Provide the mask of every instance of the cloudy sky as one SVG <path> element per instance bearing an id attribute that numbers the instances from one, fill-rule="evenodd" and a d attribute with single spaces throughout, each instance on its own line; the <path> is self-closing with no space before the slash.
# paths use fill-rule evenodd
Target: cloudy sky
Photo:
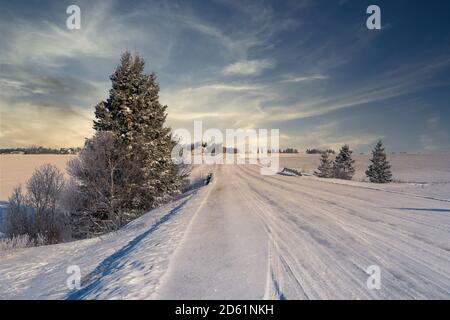
<path id="1" fill-rule="evenodd" d="M 337 147 L 345 142 L 358 151 L 366 151 L 381 137 L 391 151 L 437 151 L 450 149 L 450 38 L 450 1 L 366 1 L 362 0 L 224 1 L 0 1 L 0 147 L 40 145 L 56 147 L 81 146 L 85 138 L 92 134 L 93 105 L 107 96 L 110 85 L 109 77 L 124 50 L 138 51 L 147 61 L 146 71 L 156 71 L 161 87 L 161 102 L 168 105 L 168 120 L 171 127 L 193 129 L 193 120 L 203 120 L 205 128 L 280 128 L 282 147 Z M 382 30 L 367 30 L 366 25 L 366 8 L 374 2 L 381 7 Z M 81 30 L 67 30 L 66 25 L 66 7 L 75 3 L 81 7 Z"/>

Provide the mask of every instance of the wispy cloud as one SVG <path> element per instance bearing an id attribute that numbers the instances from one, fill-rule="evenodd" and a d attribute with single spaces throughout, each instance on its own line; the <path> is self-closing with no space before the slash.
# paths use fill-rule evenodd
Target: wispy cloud
<path id="1" fill-rule="evenodd" d="M 282 80 L 282 82 L 287 83 L 294 82 L 292 83 L 299 82 L 309 81 L 318 80 L 325 80 L 329 79 L 329 76 L 318 74 L 314 74 L 316 75 L 304 76 L 288 76 L 286 79 Z"/>
<path id="2" fill-rule="evenodd" d="M 83 22 L 81 30 L 68 30 L 63 22 L 63 18 L 59 24 L 54 21 L 42 20 L 31 23 L 18 17 L 13 21 L 2 21 L 2 29 L 9 30 L 2 37 L 2 45 L 0 61 L 5 64 L 14 64 L 35 63 L 41 66 L 56 67 L 63 65 L 63 59 L 71 58 L 96 57 L 112 57 L 120 47 L 126 48 L 126 45 L 145 35 L 138 29 L 131 29 L 131 25 L 125 26 L 126 22 L 120 17 L 110 18 L 113 14 L 111 3 L 103 2 L 95 5 L 83 6 Z"/>
<path id="3" fill-rule="evenodd" d="M 385 135 L 381 134 L 361 133 L 363 134 L 343 134 L 341 126 L 338 121 L 334 121 L 320 125 L 309 127 L 305 130 L 304 134 L 292 135 L 288 140 L 291 145 L 295 145 L 301 147 L 302 149 L 313 148 L 318 148 L 338 150 L 342 145 L 347 144 L 354 150 L 359 150 L 372 145 L 379 139 L 383 139 Z"/>
<path id="4" fill-rule="evenodd" d="M 322 95 L 305 100 L 292 105 L 280 105 L 269 108 L 274 120 L 281 121 L 293 120 L 322 115 L 338 110 L 358 106 L 363 106 L 369 103 L 379 102 L 417 92 L 426 88 L 445 86 L 449 86 L 450 83 L 430 80 L 437 74 L 444 72 L 450 66 L 450 58 L 440 58 L 433 62 L 424 62 L 407 65 L 371 78 L 362 83 L 355 84 L 353 88 L 349 87 L 345 92 L 327 96 Z"/>
<path id="5" fill-rule="evenodd" d="M 225 67 L 223 71 L 224 75 L 243 75 L 245 76 L 258 75 L 262 74 L 263 71 L 267 69 L 273 69 L 276 64 L 274 60 L 270 59 L 262 59 L 258 60 L 257 59 L 253 60 L 244 60 L 236 62 Z"/>
<path id="6" fill-rule="evenodd" d="M 220 83 L 216 83 L 218 84 L 201 85 L 203 86 L 194 87 L 190 88 L 182 89 L 183 92 L 204 91 L 207 91 L 212 90 L 216 92 L 229 92 L 238 91 L 236 92 L 243 91 L 254 91 L 261 90 L 263 87 L 259 85 L 241 84 L 234 84 Z"/>

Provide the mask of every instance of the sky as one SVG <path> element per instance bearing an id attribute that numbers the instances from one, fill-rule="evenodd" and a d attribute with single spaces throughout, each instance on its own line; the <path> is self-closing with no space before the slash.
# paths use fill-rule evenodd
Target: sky
<path id="1" fill-rule="evenodd" d="M 141 54 L 146 62 L 146 72 L 156 72 L 161 87 L 160 101 L 168 106 L 168 123 L 173 129 L 182 128 L 193 130 L 193 120 L 203 120 L 203 129 L 212 128 L 225 129 L 250 128 L 280 129 L 280 146 L 299 148 L 337 148 L 346 142 L 354 150 L 364 152 L 371 149 L 378 139 L 382 139 L 388 150 L 413 152 L 450 151 L 450 34 L 450 1 L 357 0 L 205 1 L 0 1 L 0 148 L 39 145 L 54 147 L 82 146 L 85 138 L 91 136 L 95 104 L 107 98 L 111 84 L 109 78 L 125 49 Z M 81 10 L 81 30 L 69 30 L 66 26 L 67 6 L 77 4 Z M 381 30 L 369 30 L 366 26 L 367 6 L 377 4 L 381 10 Z"/>

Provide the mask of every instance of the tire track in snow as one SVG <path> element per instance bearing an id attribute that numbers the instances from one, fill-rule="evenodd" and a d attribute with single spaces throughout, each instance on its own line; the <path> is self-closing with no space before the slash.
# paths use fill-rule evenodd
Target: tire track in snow
<path id="1" fill-rule="evenodd" d="M 180 242 L 177 247 L 172 254 L 171 258 L 169 261 L 168 267 L 166 271 L 162 276 L 158 285 L 155 290 L 149 298 L 152 299 L 158 299 L 158 289 L 164 285 L 170 275 L 171 270 L 174 268 L 173 264 L 174 258 L 176 258 L 182 248 L 188 234 L 199 213 L 202 209 L 208 200 L 212 190 L 215 184 L 216 178 L 214 178 L 205 186 L 207 190 L 200 204 L 195 211 L 186 228 L 182 238 Z"/>
<path id="2" fill-rule="evenodd" d="M 253 213 L 254 209 L 247 200 L 246 193 L 242 188 L 235 174 L 234 166 L 225 166 L 218 166 L 209 198 L 193 222 L 192 227 L 186 235 L 186 239 L 171 263 L 171 269 L 168 273 L 163 285 L 159 288 L 157 298 L 170 299 L 260 299 L 264 296 L 265 282 L 267 274 L 267 235 L 257 216 Z"/>
<path id="3" fill-rule="evenodd" d="M 265 189 L 269 190 L 265 196 L 265 201 L 270 202 L 275 206 L 280 214 L 280 220 L 285 215 L 298 219 L 304 215 L 298 210 L 304 207 L 313 214 L 308 219 L 316 220 L 321 212 L 326 215 L 328 219 L 317 223 L 310 233 L 311 237 L 316 238 L 318 230 L 326 230 L 329 218 L 337 226 L 344 227 L 352 237 L 356 236 L 365 241 L 372 238 L 376 239 L 376 247 L 367 242 L 369 252 L 364 254 L 364 248 L 356 244 L 343 249 L 346 255 L 356 257 L 356 261 L 367 260 L 371 256 L 384 257 L 389 260 L 383 260 L 395 270 L 388 277 L 399 291 L 390 297 L 404 297 L 408 296 L 415 297 L 430 297 L 430 292 L 426 287 L 434 287 L 436 297 L 445 296 L 449 286 L 449 280 L 444 261 L 449 259 L 448 251 L 439 251 L 435 255 L 436 245 L 424 244 L 402 234 L 398 234 L 398 230 L 391 228 L 388 234 L 386 227 L 370 221 L 361 222 L 360 226 L 354 224 L 359 221 L 353 218 L 348 219 L 348 207 L 352 199 L 347 197 L 346 206 L 334 206 L 326 202 L 321 203 L 322 198 L 316 198 L 324 193 L 319 189 L 314 192 L 304 192 L 303 185 L 298 185 L 296 190 L 290 190 L 269 178 L 256 175 L 252 179 L 253 169 L 248 166 L 239 168 L 241 173 L 247 175 L 241 179 L 246 182 L 252 187 L 257 188 L 256 193 L 264 195 Z M 334 244 L 339 243 L 339 238 L 330 238 L 327 244 Z M 363 275 L 368 264 L 357 267 Z M 301 194 L 305 195 L 305 203 L 297 202 Z M 298 207 L 295 213 L 289 214 L 289 207 Z M 358 297 L 364 296 L 368 292 L 355 292 Z M 366 210 L 362 205 L 353 209 L 362 211 Z M 327 236 L 333 235 L 334 230 L 329 228 Z M 289 231 L 289 225 L 283 225 L 284 232 Z M 276 193 L 273 187 L 280 188 L 281 193 Z M 412 269 L 405 269 L 405 261 Z M 419 247 L 425 251 L 421 253 L 416 251 Z M 309 221 L 303 220 L 303 224 L 308 225 Z M 444 240 L 449 235 L 441 234 Z M 328 193 L 328 197 L 332 199 L 333 195 Z M 318 238 L 317 245 L 323 240 Z M 377 210 L 375 216 L 382 213 Z M 411 224 L 415 229 L 419 226 Z M 305 229 L 300 224 L 299 229 Z M 318 245 L 316 250 L 321 250 Z M 410 284 L 415 284 L 411 289 Z M 388 252 L 385 248 L 391 248 Z M 434 256 L 430 260 L 430 254 Z M 430 264 L 431 260 L 436 262 Z M 337 253 L 337 248 L 333 249 Z M 392 249 L 396 250 L 390 253 Z M 411 292 L 413 289 L 416 293 Z M 400 283 L 397 279 L 401 279 Z"/>
<path id="4" fill-rule="evenodd" d="M 264 299 L 275 299 L 284 300 L 286 298 L 283 292 L 286 282 L 284 275 L 286 273 L 287 277 L 296 284 L 294 287 L 299 297 L 301 297 L 308 300 L 308 296 L 290 266 L 281 252 L 279 245 L 280 241 L 273 229 L 273 225 L 267 220 L 270 215 L 266 214 L 271 211 L 271 209 L 266 202 L 262 201 L 252 189 L 244 181 L 237 172 L 238 179 L 236 179 L 239 183 L 241 187 L 240 190 L 245 192 L 246 199 L 256 207 L 255 213 L 258 217 L 263 225 L 268 235 L 268 255 L 267 253 L 268 266 L 266 282 L 266 290 L 264 294 Z"/>

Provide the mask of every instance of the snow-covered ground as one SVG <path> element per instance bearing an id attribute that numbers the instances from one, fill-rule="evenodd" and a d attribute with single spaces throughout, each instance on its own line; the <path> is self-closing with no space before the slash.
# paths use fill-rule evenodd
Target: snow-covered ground
<path id="1" fill-rule="evenodd" d="M 0 299 L 142 299 L 150 297 L 167 268 L 170 256 L 180 244 L 187 226 L 196 212 L 206 190 L 197 190 L 174 202 L 154 210 L 131 223 L 119 231 L 97 238 L 55 245 L 26 249 L 0 256 Z M 83 287 L 80 291 L 71 291 L 67 288 L 66 281 L 69 276 L 67 268 L 73 265 L 79 266 L 81 271 Z"/>
<path id="2" fill-rule="evenodd" d="M 182 249 L 174 256 L 173 263 L 154 297 L 161 298 L 242 298 L 257 299 L 262 298 L 311 299 L 334 298 L 448 298 L 450 294 L 450 232 L 450 202 L 434 200 L 421 197 L 364 188 L 351 185 L 342 185 L 307 177 L 261 176 L 257 166 L 221 166 L 216 173 L 216 180 L 208 201 L 199 213 L 193 226 L 196 232 L 188 233 Z M 366 267 L 377 264 L 382 270 L 382 290 L 369 290 L 366 285 L 367 278 Z"/>
<path id="3" fill-rule="evenodd" d="M 395 190 L 373 184 L 291 176 L 261 176 L 256 165 L 223 165 L 215 167 L 197 167 L 196 172 L 204 175 L 214 170 L 214 178 L 209 185 L 192 192 L 181 199 L 150 212 L 118 232 L 99 238 L 51 246 L 27 249 L 0 257 L 0 299 L 14 298 L 125 299 L 137 298 L 148 299 L 184 298 L 189 299 L 343 299 L 369 299 L 450 298 L 450 202 L 447 198 Z M 80 266 L 83 278 L 81 291 L 70 291 L 66 286 L 66 268 L 70 265 Z M 381 290 L 369 290 L 366 285 L 368 277 L 365 271 L 371 265 L 378 265 L 381 271 Z"/>
<path id="4" fill-rule="evenodd" d="M 435 198 L 450 200 L 450 152 L 441 152 L 439 153 L 417 154 L 389 154 L 387 159 L 391 162 L 394 182 L 389 184 L 379 185 L 360 183 L 368 180 L 365 176 L 365 171 L 370 163 L 368 154 L 357 154 L 353 155 L 355 162 L 355 174 L 351 182 L 339 180 L 326 180 L 329 182 L 357 185 L 361 187 L 367 187 L 381 189 L 388 191 L 410 193 Z M 280 166 L 285 167 L 292 168 L 307 174 L 313 174 L 319 164 L 320 155 L 288 154 L 282 154 L 280 158 Z"/>
<path id="5" fill-rule="evenodd" d="M 450 152 L 437 152 L 433 153 L 401 154 L 402 153 L 388 154 L 387 157 L 392 167 L 393 177 L 395 182 L 412 183 L 422 183 L 426 182 L 441 183 L 450 183 Z M 280 154 L 280 165 L 283 166 L 296 169 L 303 172 L 313 173 L 319 165 L 320 159 L 320 155 L 291 154 Z M 370 163 L 371 154 L 353 154 L 352 157 L 355 161 L 355 174 L 352 180 L 359 181 L 367 180 L 365 176 L 365 171 Z M 331 159 L 334 159 L 334 155 L 330 155 Z"/>
<path id="6" fill-rule="evenodd" d="M 13 188 L 20 184 L 25 187 L 26 182 L 31 176 L 36 168 L 44 164 L 50 163 L 54 165 L 63 172 L 66 173 L 66 165 L 68 161 L 76 157 L 75 155 L 47 155 L 41 154 L 31 155 L 9 154 L 0 154 L 0 201 L 7 201 L 13 190 Z"/>

